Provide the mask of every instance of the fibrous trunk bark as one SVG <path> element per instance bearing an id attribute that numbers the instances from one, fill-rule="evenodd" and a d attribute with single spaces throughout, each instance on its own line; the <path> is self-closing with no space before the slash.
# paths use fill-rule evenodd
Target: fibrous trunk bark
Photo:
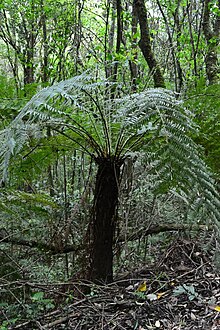
<path id="1" fill-rule="evenodd" d="M 116 212 L 118 200 L 119 189 L 120 163 L 118 163 L 114 160 L 110 158 L 104 158 L 97 160 L 98 168 L 96 179 L 92 221 L 92 238 L 91 261 L 90 278 L 93 282 L 100 283 L 108 283 L 113 281 L 113 243 L 115 231 L 115 226 Z"/>

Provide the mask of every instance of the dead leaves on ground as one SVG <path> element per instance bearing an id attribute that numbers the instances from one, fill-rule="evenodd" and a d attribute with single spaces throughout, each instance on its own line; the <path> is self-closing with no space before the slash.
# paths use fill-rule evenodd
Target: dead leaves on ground
<path id="1" fill-rule="evenodd" d="M 157 267 L 147 267 L 137 270 L 135 276 L 128 276 L 123 280 L 119 280 L 112 284 L 107 286 L 99 286 L 95 287 L 91 285 L 91 293 L 84 296 L 80 299 L 77 294 L 74 297 L 74 285 L 77 291 L 77 283 L 72 283 L 73 290 L 72 291 L 73 300 L 72 304 L 64 304 L 51 313 L 44 315 L 33 323 L 29 323 L 23 324 L 22 330 L 39 328 L 56 330 L 60 329 L 95 330 L 155 330 L 159 329 L 168 330 L 215 330 L 220 329 L 220 277 L 218 272 L 208 260 L 207 256 L 203 256 L 202 252 L 197 250 L 195 246 L 181 245 L 179 249 L 170 249 Z M 21 324 L 14 327 L 12 329 L 21 329 Z M 181 269 L 177 266 L 181 264 Z M 38 325 L 34 328 L 33 324 Z"/>

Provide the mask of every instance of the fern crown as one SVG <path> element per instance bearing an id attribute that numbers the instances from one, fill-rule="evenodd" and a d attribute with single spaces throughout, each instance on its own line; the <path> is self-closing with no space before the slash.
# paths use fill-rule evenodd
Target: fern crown
<path id="1" fill-rule="evenodd" d="M 50 128 L 54 135 L 62 135 L 66 138 L 71 140 L 75 148 L 77 146 L 89 154 L 92 158 L 97 159 L 109 158 L 115 161 L 121 161 L 129 155 L 136 153 L 144 153 L 148 167 L 155 174 L 156 190 L 160 192 L 173 188 L 184 197 L 189 195 L 195 205 L 205 203 L 217 224 L 220 217 L 220 202 L 214 187 L 214 182 L 204 162 L 199 155 L 199 149 L 190 136 L 197 128 L 193 122 L 191 113 L 184 108 L 182 102 L 178 101 L 172 92 L 164 89 L 148 89 L 142 92 L 121 97 L 122 92 L 119 86 L 113 86 L 118 96 L 113 99 L 111 94 L 112 84 L 108 81 L 95 79 L 87 72 L 80 75 L 41 90 L 27 103 L 10 125 L 0 132 L 0 168 L 3 181 L 7 181 L 8 169 L 12 158 L 20 154 L 24 146 L 34 140 L 36 144 L 46 135 L 46 128 Z"/>

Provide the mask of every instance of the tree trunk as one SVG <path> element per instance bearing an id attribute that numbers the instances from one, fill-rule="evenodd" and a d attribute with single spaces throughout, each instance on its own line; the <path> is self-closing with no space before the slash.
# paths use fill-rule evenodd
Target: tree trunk
<path id="1" fill-rule="evenodd" d="M 213 29 L 210 20 L 211 13 L 210 10 L 211 1 L 209 0 L 205 0 L 204 2 L 203 25 L 203 30 L 206 41 L 208 48 L 208 49 L 205 60 L 206 70 L 208 81 L 210 85 L 217 83 L 218 83 L 219 79 L 218 75 L 219 75 L 220 68 L 219 70 L 218 56 L 219 37 L 220 25 L 220 16 L 218 15 L 217 15 L 213 24 Z M 220 11 L 220 1 L 218 1 L 218 8 Z"/>
<path id="2" fill-rule="evenodd" d="M 25 86 L 34 82 L 34 74 L 33 57 L 33 49 L 30 49 L 24 52 L 28 53 L 26 55 L 26 56 L 24 54 L 24 58 L 26 57 L 26 59 L 24 63 L 23 62 L 24 79 L 24 84 Z"/>
<path id="3" fill-rule="evenodd" d="M 132 10 L 132 19 L 131 24 L 132 42 L 131 46 L 132 50 L 132 55 L 134 56 L 134 60 L 130 60 L 129 62 L 131 77 L 131 87 L 133 92 L 136 92 L 137 90 L 137 81 L 138 71 L 138 67 L 136 63 L 138 57 L 137 42 L 137 37 L 136 37 L 138 29 L 137 30 L 138 21 L 136 11 L 133 3 Z"/>
<path id="4" fill-rule="evenodd" d="M 166 16 L 162 6 L 160 0 L 156 0 L 159 9 L 164 21 L 166 27 L 168 38 L 170 50 L 172 57 L 174 70 L 174 74 L 175 80 L 174 78 L 175 88 L 176 93 L 180 93 L 182 87 L 183 81 L 183 74 L 178 55 L 181 49 L 179 39 L 181 35 L 181 26 L 179 18 L 179 12 L 178 14 L 179 8 L 179 1 L 175 9 L 174 17 L 174 21 L 175 23 L 177 36 L 176 41 L 176 48 L 175 46 L 175 42 L 173 38 L 173 32 L 171 32 L 171 24 Z"/>
<path id="5" fill-rule="evenodd" d="M 117 22 L 117 31 L 116 48 L 115 53 L 118 54 L 120 53 L 120 50 L 122 38 L 122 13 L 121 0 L 116 0 L 116 4 Z M 113 76 L 113 81 L 116 82 L 117 80 L 118 65 L 118 61 L 116 60 L 114 65 Z"/>
<path id="6" fill-rule="evenodd" d="M 100 283 L 108 283 L 113 281 L 113 243 L 115 231 L 116 208 L 118 203 L 120 168 L 121 164 L 110 158 L 97 159 L 98 169 L 96 179 L 96 184 L 95 189 L 92 220 L 92 235 L 93 237 L 91 253 L 91 263 L 90 278 L 93 282 Z"/>
<path id="7" fill-rule="evenodd" d="M 42 31 L 42 35 L 43 41 L 42 39 L 43 45 L 42 43 L 43 50 L 42 69 L 42 82 L 46 83 L 49 79 L 48 70 L 48 49 L 47 30 L 47 18 L 44 6 L 44 2 L 45 1 L 41 0 L 41 4 L 40 2 L 41 8 L 41 19 Z"/>
<path id="8" fill-rule="evenodd" d="M 133 4 L 136 10 L 139 22 L 141 34 L 141 38 L 139 42 L 139 44 L 140 48 L 152 74 L 154 81 L 154 87 L 165 87 L 165 83 L 164 78 L 157 62 L 154 55 L 151 45 L 150 31 L 149 29 L 147 16 L 147 12 L 144 0 L 134 0 Z"/>

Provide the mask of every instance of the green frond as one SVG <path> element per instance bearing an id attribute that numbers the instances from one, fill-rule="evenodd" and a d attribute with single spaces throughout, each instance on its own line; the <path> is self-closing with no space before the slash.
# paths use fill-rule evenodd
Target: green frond
<path id="1" fill-rule="evenodd" d="M 212 177 L 206 165 L 200 156 L 200 149 L 190 136 L 197 133 L 197 127 L 194 123 L 192 114 L 184 107 L 182 102 L 177 100 L 173 92 L 163 89 L 152 89 L 113 100 L 110 93 L 111 87 L 109 82 L 101 80 L 97 82 L 87 72 L 79 76 L 60 82 L 37 93 L 26 105 L 8 128 L 0 132 L 1 145 L 0 150 L 0 169 L 5 180 L 11 157 L 15 157 L 20 151 L 34 139 L 35 143 L 45 137 L 45 127 L 53 130 L 55 135 L 61 136 L 73 142 L 74 147 L 77 145 L 92 157 L 111 157 L 122 160 L 131 152 L 141 151 L 146 154 L 148 166 L 155 177 L 155 192 L 163 193 L 175 188 L 179 194 L 187 195 L 192 207 L 198 203 L 198 197 L 209 209 L 215 219 L 220 219 L 219 200 Z"/>
<path id="2" fill-rule="evenodd" d="M 18 115 L 6 129 L 0 132 L 0 139 L 2 146 L 0 153 L 0 169 L 3 173 L 3 181 L 7 176 L 7 171 L 11 158 L 20 152 L 23 147 L 29 143 L 30 139 L 35 138 L 41 138 L 45 136 L 44 128 L 49 127 L 59 134 L 63 133 L 64 129 L 70 131 L 64 133 L 71 139 L 80 145 L 85 150 L 94 150 L 101 154 L 100 146 L 107 144 L 104 140 L 108 139 L 108 133 L 106 128 L 102 128 L 105 126 L 105 118 L 102 118 L 101 126 L 94 118 L 100 116 L 99 103 L 96 96 L 100 87 L 105 85 L 105 82 L 94 82 L 92 77 L 86 73 L 84 74 L 56 84 L 50 87 L 45 88 L 37 93 L 23 108 Z M 37 130 L 40 134 L 36 134 Z"/>
<path id="3" fill-rule="evenodd" d="M 42 218 L 45 221 L 50 219 L 53 212 L 58 209 L 58 204 L 47 195 L 42 193 L 36 193 L 32 194 L 12 189 L 1 190 L 0 209 L 0 213 L 2 221 L 1 226 L 7 231 L 20 235 L 23 233 L 33 235 L 32 228 L 32 224 L 35 223 L 37 224 L 34 235 L 36 235 L 37 231 L 43 226 Z M 39 232 L 38 235 L 42 237 L 42 232 Z"/>
<path id="4" fill-rule="evenodd" d="M 24 146 L 29 144 L 31 138 L 38 139 L 42 137 L 42 134 L 40 126 L 32 123 L 26 123 L 20 120 L 16 120 L 12 125 L 10 125 L 5 129 L 0 132 L 0 139 L 1 143 L 0 152 L 0 169 L 2 172 L 2 177 L 3 181 L 6 181 L 8 169 L 12 156 L 13 157 L 19 153 L 23 148 Z"/>
<path id="5" fill-rule="evenodd" d="M 120 144 L 125 153 L 127 150 L 135 151 L 138 146 L 147 153 L 146 160 L 151 172 L 155 178 L 155 185 L 154 189 L 156 194 L 164 193 L 174 188 L 188 198 L 189 203 L 193 209 L 200 199 L 201 203 L 201 207 L 206 207 L 215 223 L 218 226 L 220 218 L 220 203 L 218 193 L 215 188 L 215 183 L 209 170 L 200 155 L 201 149 L 193 140 L 191 136 L 196 134 L 198 128 L 193 119 L 193 115 L 183 106 L 182 102 L 177 101 L 174 94 L 169 91 L 161 89 L 150 89 L 141 93 L 126 97 L 118 101 L 119 106 L 117 114 L 122 122 Z"/>

